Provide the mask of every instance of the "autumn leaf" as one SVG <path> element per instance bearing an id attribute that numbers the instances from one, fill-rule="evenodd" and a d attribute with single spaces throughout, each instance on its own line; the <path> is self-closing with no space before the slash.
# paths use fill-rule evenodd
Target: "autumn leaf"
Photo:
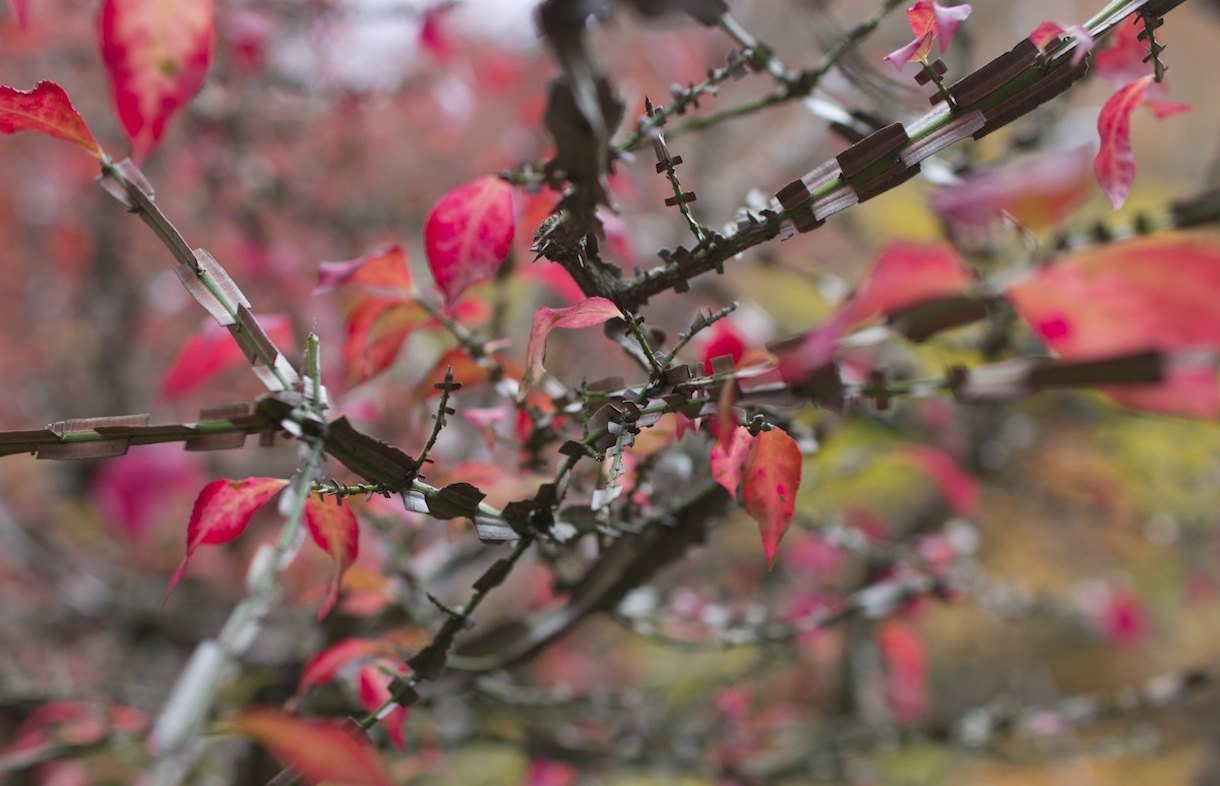
<path id="1" fill-rule="evenodd" d="M 334 572 L 328 582 L 325 597 L 318 611 L 318 618 L 322 619 L 332 610 L 337 601 L 343 574 L 358 556 L 358 524 L 351 507 L 339 499 L 329 502 L 319 494 L 310 494 L 306 502 L 304 517 L 310 536 L 321 549 L 331 556 L 335 564 Z"/>
<path id="2" fill-rule="evenodd" d="M 1220 314 L 1215 306 L 1220 296 L 1220 245 L 1171 235 L 1105 245 L 1075 253 L 1056 264 L 1039 267 L 1034 274 L 1010 287 L 1005 294 L 1020 316 L 1057 355 L 1067 360 L 1093 360 L 1153 350 L 1188 352 L 1199 348 L 1220 349 Z M 1127 385 L 1104 388 L 1106 394 L 1125 406 L 1204 417 L 1220 415 L 1220 396 L 1213 368 L 1173 367 L 1171 363 L 1165 381 L 1156 385 Z"/>
<path id="3" fill-rule="evenodd" d="M 345 285 L 357 285 L 380 291 L 409 295 L 415 291 L 407 256 L 401 246 L 395 244 L 352 260 L 333 262 L 322 262 L 319 267 L 318 283 L 310 294 L 317 295 Z"/>
<path id="4" fill-rule="evenodd" d="M 801 479 L 802 457 L 796 442 L 782 429 L 775 428 L 760 433 L 750 444 L 742 478 L 742 496 L 746 510 L 759 524 L 764 553 L 769 568 L 773 566 L 778 552 L 779 543 L 787 529 L 795 511 L 796 495 Z"/>
<path id="5" fill-rule="evenodd" d="M 712 446 L 710 456 L 710 467 L 713 480 L 732 495 L 736 496 L 742 477 L 742 470 L 754 439 L 747 428 L 737 425 L 731 432 L 731 436 L 726 440 L 716 439 Z"/>
<path id="6" fill-rule="evenodd" d="M 927 682 L 928 672 L 926 646 L 917 629 L 907 620 L 891 619 L 881 623 L 876 632 L 877 642 L 885 667 L 885 693 L 896 720 L 902 723 L 914 723 L 928 712 Z"/>
<path id="7" fill-rule="evenodd" d="M 1071 37 L 1076 42 L 1076 46 L 1073 50 L 1070 65 L 1077 66 L 1092 51 L 1095 42 L 1093 36 L 1081 25 L 1070 25 L 1066 28 L 1050 20 L 1041 23 L 1029 36 L 1029 41 L 1040 50 L 1044 50 L 1051 44 L 1055 43 L 1063 37 Z"/>
<path id="8" fill-rule="evenodd" d="M 1132 113 L 1143 102 L 1146 89 L 1154 80 L 1153 74 L 1148 74 L 1118 89 L 1103 106 L 1098 118 L 1097 126 L 1100 139 L 1100 149 L 1094 160 L 1094 170 L 1099 183 L 1115 210 L 1121 207 L 1130 191 L 1136 172 L 1135 162 L 1130 139 L 1130 122 Z"/>
<path id="9" fill-rule="evenodd" d="M 400 662 L 396 664 L 382 658 L 379 662 L 366 665 L 360 669 L 357 680 L 358 684 L 357 689 L 361 704 L 368 713 L 376 713 L 393 698 L 389 686 L 392 679 L 390 671 L 405 677 L 409 672 L 407 666 Z M 397 705 L 382 720 L 392 744 L 400 751 L 405 748 L 405 724 L 408 718 L 409 710 L 406 706 Z"/>
<path id="10" fill-rule="evenodd" d="M 221 479 L 207 484 L 196 498 L 187 529 L 187 549 L 184 557 L 170 579 L 165 599 L 185 574 L 190 557 L 200 545 L 217 545 L 229 542 L 243 533 L 255 512 L 288 483 L 286 479 L 253 477 L 239 480 Z"/>
<path id="11" fill-rule="evenodd" d="M 29 0 L 10 0 L 11 9 L 19 28 L 26 29 L 28 25 L 29 7 Z"/>
<path id="12" fill-rule="evenodd" d="M 428 324 L 430 318 L 426 311 L 415 302 L 398 297 L 376 297 L 363 298 L 350 312 L 347 319 L 347 332 L 342 351 L 349 385 L 356 385 L 377 376 L 393 364 L 403 344 L 412 332 Z"/>
<path id="13" fill-rule="evenodd" d="M 225 371 L 235 366 L 248 364 L 246 357 L 229 330 L 211 321 L 203 330 L 190 337 L 173 361 L 162 381 L 160 398 L 164 401 L 171 401 L 187 395 L 199 389 Z M 293 341 L 293 325 L 290 317 L 284 314 L 258 315 L 256 319 L 277 346 L 286 346 Z"/>
<path id="14" fill-rule="evenodd" d="M 1092 156 L 1087 147 L 1082 146 L 1073 150 L 1046 154 L 1014 162 L 998 168 L 970 173 L 956 183 L 945 188 L 932 199 L 932 208 L 941 218 L 958 226 L 983 227 L 1006 216 L 1014 219 L 1024 227 L 1037 230 L 1054 227 L 1091 193 L 1090 165 Z"/>
<path id="15" fill-rule="evenodd" d="M 79 114 L 72 105 L 65 91 L 53 81 L 41 81 L 31 91 L 22 91 L 0 84 L 0 133 L 13 134 L 23 131 L 35 131 L 80 146 L 100 160 L 106 160 L 106 155 Z"/>
<path id="16" fill-rule="evenodd" d="M 331 682 L 344 667 L 356 661 L 372 657 L 385 651 L 386 645 L 383 641 L 370 639 L 348 638 L 340 641 L 315 654 L 303 667 L 298 683 L 297 696 L 301 696 L 309 688 Z"/>
<path id="17" fill-rule="evenodd" d="M 600 297 L 591 297 L 573 306 L 565 308 L 540 308 L 535 312 L 527 348 L 526 372 L 521 384 L 521 397 L 540 379 L 545 370 L 544 361 L 546 342 L 551 331 L 556 328 L 574 329 L 585 328 L 601 324 L 612 318 L 623 316 L 617 306 L 610 300 Z"/>
<path id="18" fill-rule="evenodd" d="M 913 41 L 883 58 L 900 70 L 911 60 L 926 62 L 931 52 L 934 41 L 939 40 L 939 49 L 942 54 L 947 50 L 961 24 L 971 13 L 972 7 L 967 4 L 950 7 L 943 7 L 929 0 L 918 0 L 915 5 L 907 9 L 906 14 L 908 23 L 914 35 Z"/>
<path id="19" fill-rule="evenodd" d="M 935 483 L 941 494 L 954 512 L 964 515 L 968 515 L 974 512 L 977 506 L 980 492 L 978 481 L 962 469 L 950 454 L 935 447 L 919 445 L 904 446 L 898 454 Z"/>
<path id="20" fill-rule="evenodd" d="M 215 34 L 212 0 L 102 0 L 99 29 L 102 58 L 111 78 L 116 109 L 123 126 L 132 144 L 134 156 L 139 160 L 151 152 L 162 137 L 169 119 L 195 96 L 203 86 L 211 59 Z"/>
<path id="21" fill-rule="evenodd" d="M 271 751 L 274 756 L 309 781 L 325 782 L 334 786 L 392 786 L 392 782 L 372 745 L 344 722 L 301 717 L 276 709 L 250 709 L 226 723 L 228 729 L 256 740 Z"/>
<path id="22" fill-rule="evenodd" d="M 485 176 L 465 184 L 450 192 L 439 200 L 426 220 L 424 238 L 427 260 L 435 281 L 444 296 L 447 307 L 451 308 L 469 286 L 492 277 L 509 253 L 515 232 L 515 223 L 511 186 L 495 176 Z"/>

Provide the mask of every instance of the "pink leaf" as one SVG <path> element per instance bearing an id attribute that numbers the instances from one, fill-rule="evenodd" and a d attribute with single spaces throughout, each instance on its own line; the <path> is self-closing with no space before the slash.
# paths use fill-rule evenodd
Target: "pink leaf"
<path id="1" fill-rule="evenodd" d="M 355 560 L 358 554 L 358 523 L 350 506 L 338 499 L 329 502 L 317 493 L 310 495 L 306 502 L 304 517 L 309 533 L 316 544 L 332 558 L 335 564 L 334 572 L 329 580 L 325 597 L 318 611 L 318 618 L 322 619 L 331 611 L 337 601 L 343 575 L 346 570 Z"/>
<path id="2" fill-rule="evenodd" d="M 741 481 L 743 467 L 752 444 L 755 439 L 745 427 L 739 426 L 732 430 L 732 436 L 726 441 L 718 439 L 713 444 L 710 456 L 710 467 L 713 480 L 720 485 L 730 494 L 736 496 Z"/>
<path id="3" fill-rule="evenodd" d="M 1073 38 L 1076 42 L 1076 46 L 1073 52 L 1070 65 L 1077 66 L 1092 50 L 1096 41 L 1087 29 L 1079 25 L 1072 25 L 1066 28 L 1052 21 L 1044 21 L 1029 35 L 1029 40 L 1040 50 L 1066 36 Z"/>
<path id="4" fill-rule="evenodd" d="M 53 82 L 41 81 L 31 91 L 20 91 L 8 86 L 0 85 L 0 133 L 11 134 L 23 131 L 35 131 L 80 146 L 100 160 L 105 160 L 105 154 L 62 88 Z"/>
<path id="5" fill-rule="evenodd" d="M 227 329 L 213 322 L 208 324 L 201 332 L 190 337 L 174 360 L 162 381 L 161 400 L 168 401 L 178 399 L 197 390 L 230 368 L 248 363 L 243 352 Z M 293 326 L 289 316 L 282 314 L 268 315 L 259 315 L 257 319 L 273 342 L 283 348 L 292 342 Z"/>
<path id="6" fill-rule="evenodd" d="M 1153 81 L 1153 75 L 1149 74 L 1118 89 L 1104 105 L 1098 117 L 1098 130 L 1100 138 L 1100 149 L 1094 160 L 1094 170 L 1098 181 L 1116 211 L 1125 202 L 1135 176 L 1136 170 L 1130 138 L 1130 121 L 1132 113 L 1143 102 L 1146 89 Z"/>
<path id="7" fill-rule="evenodd" d="M 1169 352 L 1220 348 L 1220 318 L 1215 305 L 1220 296 L 1220 246 L 1182 237 L 1158 237 L 1112 244 L 1079 252 L 1057 264 L 1039 268 L 1033 275 L 1010 288 L 1006 294 L 1021 317 L 1057 355 L 1068 360 L 1089 360 L 1124 355 L 1155 349 Z M 1108 395 L 1127 406 L 1206 417 L 1220 415 L 1220 399 L 1215 372 L 1205 367 L 1195 370 L 1170 368 L 1167 379 L 1159 385 L 1127 385 L 1105 389 Z"/>
<path id="8" fill-rule="evenodd" d="M 1146 44 L 1137 38 L 1143 26 L 1136 24 L 1123 24 L 1116 29 L 1110 39 L 1110 43 L 1095 54 L 1093 64 L 1098 74 L 1116 86 L 1124 85 L 1149 73 L 1152 68 L 1144 59 L 1148 53 Z"/>
<path id="9" fill-rule="evenodd" d="M 795 441 L 780 428 L 762 432 L 751 442 L 744 468 L 742 492 L 745 509 L 759 524 L 765 558 L 769 568 L 773 566 L 781 539 L 786 531 L 795 511 L 796 494 L 800 484 L 802 465 L 801 453 Z"/>
<path id="10" fill-rule="evenodd" d="M 188 525 L 186 554 L 169 581 L 166 598 L 185 574 L 190 557 L 200 545 L 217 545 L 229 542 L 242 534 L 256 511 L 287 484 L 285 479 L 253 477 L 240 480 L 221 479 L 208 484 L 201 491 L 195 502 Z"/>
<path id="11" fill-rule="evenodd" d="M 29 0 L 10 0 L 10 4 L 12 11 L 19 28 L 26 29 L 28 25 L 29 7 Z"/>
<path id="12" fill-rule="evenodd" d="M 253 738 L 271 751 L 276 757 L 308 781 L 333 783 L 337 786 L 392 786 L 393 782 L 382 765 L 373 746 L 344 722 L 300 717 L 275 709 L 250 709 L 235 718 L 227 724 L 233 731 Z"/>
<path id="13" fill-rule="evenodd" d="M 884 58 L 900 70 L 911 60 L 926 61 L 930 54 L 934 40 L 939 39 L 939 49 L 941 53 L 945 52 L 955 36 L 960 25 L 971 13 L 972 7 L 967 4 L 950 7 L 943 7 L 929 0 L 920 0 L 906 11 L 908 23 L 914 35 L 914 40 L 909 44 L 891 53 Z"/>
<path id="14" fill-rule="evenodd" d="M 443 5 L 425 10 L 419 36 L 419 42 L 422 48 L 440 63 L 447 63 L 451 61 L 456 53 L 456 49 L 451 38 L 442 23 L 442 18 L 453 6 Z"/>
<path id="15" fill-rule="evenodd" d="M 116 109 L 133 147 L 135 158 L 142 158 L 154 149 L 163 135 L 169 119 L 195 96 L 203 86 L 211 59 L 214 39 L 213 0 L 103 0 L 100 15 L 101 54 L 112 81 Z"/>
<path id="16" fill-rule="evenodd" d="M 544 361 L 546 342 L 551 331 L 556 328 L 574 329 L 585 328 L 601 324 L 612 318 L 623 316 L 617 306 L 610 300 L 600 297 L 591 297 L 571 307 L 555 309 L 551 308 L 541 308 L 536 311 L 532 325 L 527 350 L 527 366 L 524 378 L 521 383 L 522 395 L 540 379 L 545 370 Z"/>
<path id="17" fill-rule="evenodd" d="M 531 759 L 521 786 L 574 786 L 580 774 L 578 770 L 569 764 L 543 759 Z"/>
<path id="18" fill-rule="evenodd" d="M 355 259 L 336 262 L 322 262 L 319 267 L 318 283 L 310 294 L 320 294 L 344 285 L 359 285 L 378 290 L 387 290 L 395 293 L 412 294 L 415 290 L 406 254 L 400 245 L 395 244 Z"/>
<path id="19" fill-rule="evenodd" d="M 440 199 L 428 217 L 425 226 L 425 247 L 428 263 L 435 281 L 444 295 L 447 306 L 451 308 L 466 289 L 473 284 L 491 278 L 510 252 L 515 231 L 512 187 L 497 177 L 487 176 L 470 182 L 450 192 Z"/>
<path id="20" fill-rule="evenodd" d="M 90 500 L 110 525 L 131 543 L 143 543 L 165 518 L 167 511 L 175 509 L 175 503 L 184 503 L 205 481 L 198 454 L 184 451 L 179 444 L 150 445 L 105 462 L 90 483 Z"/>
<path id="21" fill-rule="evenodd" d="M 392 678 L 385 670 L 390 669 L 403 676 L 410 672 L 404 663 L 394 664 L 387 660 L 383 660 L 376 664 L 370 664 L 361 668 L 358 677 L 358 694 L 362 705 L 368 713 L 377 713 L 392 697 L 389 685 Z M 382 720 L 392 744 L 401 752 L 405 747 L 405 736 L 404 727 L 407 720 L 409 711 L 407 707 L 399 705 L 394 707 Z"/>

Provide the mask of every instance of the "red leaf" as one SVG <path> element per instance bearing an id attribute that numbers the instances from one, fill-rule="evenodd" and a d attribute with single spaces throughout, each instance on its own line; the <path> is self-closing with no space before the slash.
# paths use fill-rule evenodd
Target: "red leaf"
<path id="1" fill-rule="evenodd" d="M 1035 274 L 1011 287 L 1006 294 L 1020 315 L 1057 355 L 1069 360 L 1090 360 L 1157 349 L 1170 352 L 1201 348 L 1220 349 L 1220 316 L 1215 305 L 1220 296 L 1220 246 L 1182 237 L 1159 237 L 1112 244 L 1076 253 L 1058 264 L 1039 268 Z M 1220 415 L 1220 394 L 1213 369 L 1177 370 L 1171 367 L 1168 380 L 1158 385 L 1127 385 L 1106 389 L 1107 394 L 1126 406 L 1206 417 Z"/>
<path id="2" fill-rule="evenodd" d="M 580 776 L 580 772 L 570 764 L 543 759 L 536 758 L 531 760 L 522 782 L 522 786 L 573 786 Z"/>
<path id="3" fill-rule="evenodd" d="M 337 499 L 331 502 L 316 493 L 307 498 L 304 514 L 305 522 L 313 541 L 334 560 L 335 569 L 328 583 L 325 598 L 318 611 L 318 618 L 322 619 L 331 611 L 337 601 L 343 574 L 358 556 L 358 523 L 350 506 Z"/>
<path id="4" fill-rule="evenodd" d="M 942 54 L 946 51 L 961 24 L 970 14 L 972 10 L 971 6 L 966 4 L 950 7 L 943 7 L 929 0 L 919 0 L 906 11 L 907 21 L 914 35 L 914 41 L 884 57 L 900 71 L 910 60 L 926 61 L 930 54 L 934 40 L 939 39 L 939 49 Z"/>
<path id="5" fill-rule="evenodd" d="M 409 671 L 403 663 L 394 664 L 385 660 L 378 663 L 366 665 L 360 671 L 358 677 L 358 693 L 362 706 L 370 713 L 377 713 L 392 697 L 389 685 L 392 678 L 385 669 L 392 669 L 404 677 Z M 409 711 L 407 707 L 399 705 L 394 707 L 382 720 L 392 744 L 400 751 L 405 748 L 405 738 L 404 727 L 407 720 Z"/>
<path id="6" fill-rule="evenodd" d="M 1144 59 L 1148 53 L 1146 44 L 1137 38 L 1143 27 L 1137 24 L 1121 24 L 1112 34 L 1109 44 L 1094 55 L 1093 64 L 1098 74 L 1116 86 L 1124 85 L 1149 73 L 1151 67 Z"/>
<path id="7" fill-rule="evenodd" d="M 779 368 L 784 379 L 791 382 L 802 382 L 811 374 L 832 362 L 840 340 L 855 326 L 881 316 L 888 316 L 924 302 L 971 292 L 975 282 L 972 273 L 952 247 L 944 244 L 897 243 L 884 250 L 861 286 L 824 324 L 807 332 L 790 347 L 778 352 Z"/>
<path id="8" fill-rule="evenodd" d="M 339 671 L 352 662 L 373 656 L 386 650 L 386 644 L 381 641 L 365 639 L 351 638 L 342 640 L 314 655 L 303 667 L 298 684 L 297 695 L 302 695 L 308 688 L 327 683 L 334 680 Z"/>
<path id="9" fill-rule="evenodd" d="M 780 542 L 794 514 L 797 490 L 800 484 L 802 465 L 801 453 L 795 441 L 781 429 L 773 428 L 758 435 L 750 445 L 743 476 L 743 500 L 746 510 L 759 524 L 764 553 L 769 568 L 773 566 Z"/>
<path id="10" fill-rule="evenodd" d="M 727 355 L 731 357 L 735 365 L 739 364 L 746 351 L 747 347 L 745 340 L 729 320 L 723 319 L 714 324 L 707 333 L 707 339 L 701 350 L 701 357 L 706 375 L 712 375 L 711 360 L 717 357 Z"/>
<path id="11" fill-rule="evenodd" d="M 310 294 L 320 294 L 344 285 L 360 285 L 375 289 L 407 294 L 415 292 L 411 273 L 406 254 L 402 247 L 396 244 L 355 259 L 335 262 L 322 262 L 319 267 L 318 283 Z"/>
<path id="12" fill-rule="evenodd" d="M 443 5 L 425 11 L 419 35 L 419 40 L 421 47 L 440 63 L 448 63 L 456 53 L 456 49 L 448 33 L 442 24 L 442 18 L 453 6 Z"/>
<path id="13" fill-rule="evenodd" d="M 244 712 L 229 723 L 231 730 L 253 738 L 267 748 L 279 759 L 309 781 L 322 781 L 339 786 L 392 786 L 392 782 L 371 744 L 343 722 L 301 717 L 275 709 L 252 709 Z"/>
<path id="14" fill-rule="evenodd" d="M 116 109 L 138 160 L 152 151 L 160 140 L 170 117 L 189 102 L 203 86 L 211 59 L 214 37 L 213 0 L 103 0 L 100 15 L 101 54 L 112 81 Z"/>
<path id="15" fill-rule="evenodd" d="M 12 134 L 23 131 L 35 131 L 82 147 L 100 160 L 105 160 L 105 154 L 62 88 L 54 82 L 41 81 L 31 91 L 20 91 L 8 86 L 0 85 L 0 133 Z"/>
<path id="16" fill-rule="evenodd" d="M 450 309 L 468 287 L 491 277 L 509 254 L 515 230 L 515 225 L 511 186 L 495 176 L 486 176 L 470 182 L 450 192 L 440 199 L 428 217 L 425 226 L 425 248 L 430 270 Z"/>
<path id="17" fill-rule="evenodd" d="M 1100 138 L 1100 149 L 1094 160 L 1094 170 L 1099 183 L 1115 210 L 1121 207 L 1129 193 L 1136 171 L 1130 138 L 1130 121 L 1132 113 L 1143 102 L 1146 90 L 1153 81 L 1153 75 L 1149 74 L 1118 89 L 1104 105 L 1098 117 L 1098 130 Z"/>
<path id="18" fill-rule="evenodd" d="M 902 620 L 892 619 L 884 622 L 877 629 L 877 643 L 886 666 L 885 691 L 896 720 L 903 723 L 910 723 L 918 720 L 927 713 L 929 706 L 927 694 L 927 661 L 923 639 L 912 624 Z"/>
<path id="19" fill-rule="evenodd" d="M 348 315 L 347 332 L 342 354 L 347 370 L 348 385 L 355 385 L 368 380 L 384 371 L 394 363 L 405 340 L 416 330 L 428 324 L 431 318 L 418 303 L 398 297 L 369 297 L 359 302 Z"/>
<path id="20" fill-rule="evenodd" d="M 203 330 L 190 338 L 174 360 L 162 381 L 161 400 L 170 401 L 194 392 L 228 369 L 248 362 L 244 354 L 227 329 L 215 323 L 209 323 Z M 293 325 L 289 316 L 282 314 L 260 315 L 256 318 L 274 343 L 282 347 L 291 343 L 293 335 Z"/>
<path id="21" fill-rule="evenodd" d="M 169 581 L 166 598 L 185 573 L 190 558 L 199 545 L 217 545 L 229 542 L 242 534 L 256 511 L 287 484 L 287 480 L 275 478 L 254 477 L 240 480 L 221 479 L 208 484 L 201 491 L 195 502 L 188 525 L 186 554 Z"/>
<path id="22" fill-rule="evenodd" d="M 745 427 L 737 426 L 727 441 L 717 439 L 713 444 L 710 456 L 710 466 L 713 480 L 735 497 L 742 477 L 742 470 L 754 438 Z"/>
<path id="23" fill-rule="evenodd" d="M 532 325 L 527 350 L 526 372 L 521 384 L 521 396 L 540 379 L 545 370 L 544 361 L 546 342 L 551 331 L 556 328 L 576 329 L 589 327 L 601 324 L 612 318 L 623 316 L 617 306 L 610 300 L 600 297 L 591 297 L 571 307 L 557 309 L 541 308 L 536 311 Z"/>
<path id="24" fill-rule="evenodd" d="M 10 0 L 10 5 L 14 16 L 20 29 L 26 29 L 28 25 L 28 18 L 29 4 L 28 0 Z"/>

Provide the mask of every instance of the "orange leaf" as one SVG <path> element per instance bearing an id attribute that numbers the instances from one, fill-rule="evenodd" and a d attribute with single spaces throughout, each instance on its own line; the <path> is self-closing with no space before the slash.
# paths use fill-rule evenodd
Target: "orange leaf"
<path id="1" fill-rule="evenodd" d="M 35 131 L 82 147 L 100 160 L 105 160 L 105 154 L 62 88 L 54 82 L 41 81 L 31 91 L 20 91 L 8 86 L 0 85 L 0 133 L 12 134 L 23 131 Z"/>
<path id="2" fill-rule="evenodd" d="M 413 332 L 430 322 L 427 313 L 413 301 L 397 297 L 369 297 L 360 301 L 348 315 L 347 334 L 342 352 L 347 370 L 348 384 L 355 385 L 368 380 L 384 371 L 394 363 L 403 343 Z"/>
<path id="3" fill-rule="evenodd" d="M 254 738 L 305 779 L 340 786 L 392 786 L 392 782 L 371 744 L 345 723 L 321 719 L 300 717 L 275 709 L 252 709 L 242 713 L 229 723 L 229 728 L 238 733 Z"/>
<path id="4" fill-rule="evenodd" d="M 780 542 L 794 514 L 797 491 L 800 483 L 802 467 L 801 453 L 795 441 L 782 429 L 775 428 L 760 433 L 751 443 L 745 464 L 743 478 L 743 500 L 746 510 L 759 524 L 765 557 L 769 568 L 773 566 Z"/>
<path id="5" fill-rule="evenodd" d="M 424 401 L 439 392 L 435 386 L 445 380 L 446 372 L 452 370 L 453 382 L 464 385 L 472 385 L 487 381 L 491 375 L 492 369 L 488 366 L 480 363 L 474 359 L 461 347 L 455 347 L 441 355 L 431 369 L 416 386 L 413 398 L 418 402 Z"/>
<path id="6" fill-rule="evenodd" d="M 406 254 L 400 245 L 395 244 L 351 260 L 334 262 L 322 262 L 319 267 L 318 283 L 310 294 L 320 294 L 344 285 L 360 285 L 379 290 L 388 290 L 408 295 L 415 291 L 411 273 Z"/>
<path id="7" fill-rule="evenodd" d="M 1163 236 L 1107 245 L 1079 252 L 1057 264 L 1039 268 L 1035 274 L 1011 287 L 1006 294 L 1021 317 L 1057 355 L 1068 360 L 1092 360 L 1153 350 L 1186 351 L 1197 348 L 1220 349 L 1220 316 L 1215 305 L 1220 296 L 1220 246 L 1197 239 Z M 1172 363 L 1165 381 L 1156 385 L 1126 385 L 1104 389 L 1108 395 L 1126 406 L 1205 417 L 1220 414 L 1220 394 L 1213 369 L 1172 368 Z"/>
<path id="8" fill-rule="evenodd" d="M 441 198 L 428 216 L 425 226 L 425 249 L 430 270 L 445 299 L 447 307 L 451 308 L 466 289 L 473 284 L 490 278 L 509 254 L 515 231 L 515 225 L 511 186 L 495 176 L 484 176 L 459 187 Z"/>
<path id="9" fill-rule="evenodd" d="M 351 507 L 338 498 L 330 502 L 315 492 L 307 499 L 304 514 L 306 524 L 313 541 L 334 560 L 335 569 L 328 583 L 326 595 L 318 611 L 318 618 L 322 619 L 331 611 L 337 601 L 343 574 L 358 556 L 358 524 Z"/>
<path id="10" fill-rule="evenodd" d="M 202 489 L 194 504 L 188 525 L 186 554 L 171 578 L 167 589 L 166 598 L 185 573 L 190 558 L 199 545 L 217 545 L 229 542 L 243 533 L 255 512 L 289 482 L 281 478 L 253 477 L 240 480 L 221 479 L 208 484 Z"/>
<path id="11" fill-rule="evenodd" d="M 554 328 L 580 329 L 601 324 L 612 318 L 621 316 L 621 312 L 612 301 L 601 297 L 591 297 L 573 306 L 565 308 L 539 308 L 534 316 L 527 348 L 527 368 L 521 386 L 521 398 L 537 382 L 545 371 L 543 363 L 547 338 Z"/>
<path id="12" fill-rule="evenodd" d="M 143 157 L 157 145 L 171 116 L 188 103 L 203 86 L 211 59 L 214 39 L 213 0 L 103 0 L 100 13 L 101 54 L 112 81 L 116 109 L 138 160 Z"/>

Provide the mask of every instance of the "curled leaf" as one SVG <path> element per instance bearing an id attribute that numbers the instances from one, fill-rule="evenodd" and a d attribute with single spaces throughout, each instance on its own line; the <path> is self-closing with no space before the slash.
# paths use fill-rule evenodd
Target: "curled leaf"
<path id="1" fill-rule="evenodd" d="M 228 729 L 256 740 L 271 751 L 276 757 L 309 781 L 324 782 L 338 786 L 393 786 L 391 780 L 372 745 L 344 722 L 301 717 L 275 709 L 250 709 L 228 722 Z"/>
<path id="2" fill-rule="evenodd" d="M 253 477 L 239 480 L 221 479 L 205 485 L 196 499 L 188 525 L 186 554 L 170 579 L 166 594 L 166 598 L 185 574 L 190 557 L 200 545 L 217 545 L 229 542 L 241 535 L 257 510 L 288 484 L 286 479 Z"/>
<path id="3" fill-rule="evenodd" d="M 600 297 L 591 297 L 573 306 L 565 308 L 539 308 L 534 316 L 527 348 L 527 368 L 521 384 L 521 396 L 525 395 L 529 388 L 539 380 L 545 371 L 544 364 L 546 341 L 551 331 L 556 328 L 577 329 L 599 325 L 622 314 L 613 301 Z"/>
<path id="4" fill-rule="evenodd" d="M 31 91 L 21 91 L 8 86 L 0 85 L 0 133 L 12 134 L 24 131 L 35 131 L 80 146 L 100 160 L 105 160 L 105 154 L 80 115 L 72 105 L 65 91 L 56 83 L 49 81 L 41 81 Z"/>
<path id="5" fill-rule="evenodd" d="M 131 143 L 136 158 L 141 158 L 153 150 L 163 135 L 169 119 L 195 96 L 203 86 L 211 59 L 215 34 L 212 0 L 102 0 L 99 26 L 102 57 L 111 79 L 117 112 Z"/>
<path id="6" fill-rule="evenodd" d="M 495 176 L 485 176 L 458 187 L 441 198 L 430 213 L 425 224 L 424 238 L 427 260 L 435 281 L 444 296 L 447 306 L 452 308 L 467 287 L 491 277 L 510 253 L 515 230 L 515 221 L 511 186 Z"/>
<path id="7" fill-rule="evenodd" d="M 764 553 L 769 568 L 773 566 L 778 552 L 779 543 L 788 528 L 795 511 L 796 495 L 801 479 L 802 457 L 796 442 L 783 430 L 775 428 L 760 433 L 750 444 L 742 479 L 742 496 L 746 510 L 759 524 Z"/>
<path id="8" fill-rule="evenodd" d="M 344 571 L 355 561 L 358 554 L 358 524 L 351 507 L 339 499 L 329 502 L 317 493 L 310 495 L 306 502 L 304 517 L 310 536 L 321 549 L 331 556 L 335 564 L 334 571 L 328 582 L 325 597 L 318 611 L 318 618 L 322 619 L 332 610 L 337 601 Z"/>
<path id="9" fill-rule="evenodd" d="M 972 7 L 967 4 L 950 7 L 944 7 L 930 0 L 920 0 L 906 11 L 907 21 L 914 35 L 913 41 L 883 58 L 900 70 L 911 60 L 926 61 L 931 52 L 934 41 L 939 41 L 939 51 L 944 54 L 961 24 L 972 13 Z"/>
<path id="10" fill-rule="evenodd" d="M 1136 172 L 1135 162 L 1130 139 L 1130 122 L 1132 113 L 1144 100 L 1145 92 L 1154 79 L 1151 73 L 1118 89 L 1103 106 L 1098 118 L 1098 131 L 1100 138 L 1100 148 L 1094 160 L 1094 170 L 1099 183 L 1115 210 L 1121 207 L 1130 191 Z"/>

